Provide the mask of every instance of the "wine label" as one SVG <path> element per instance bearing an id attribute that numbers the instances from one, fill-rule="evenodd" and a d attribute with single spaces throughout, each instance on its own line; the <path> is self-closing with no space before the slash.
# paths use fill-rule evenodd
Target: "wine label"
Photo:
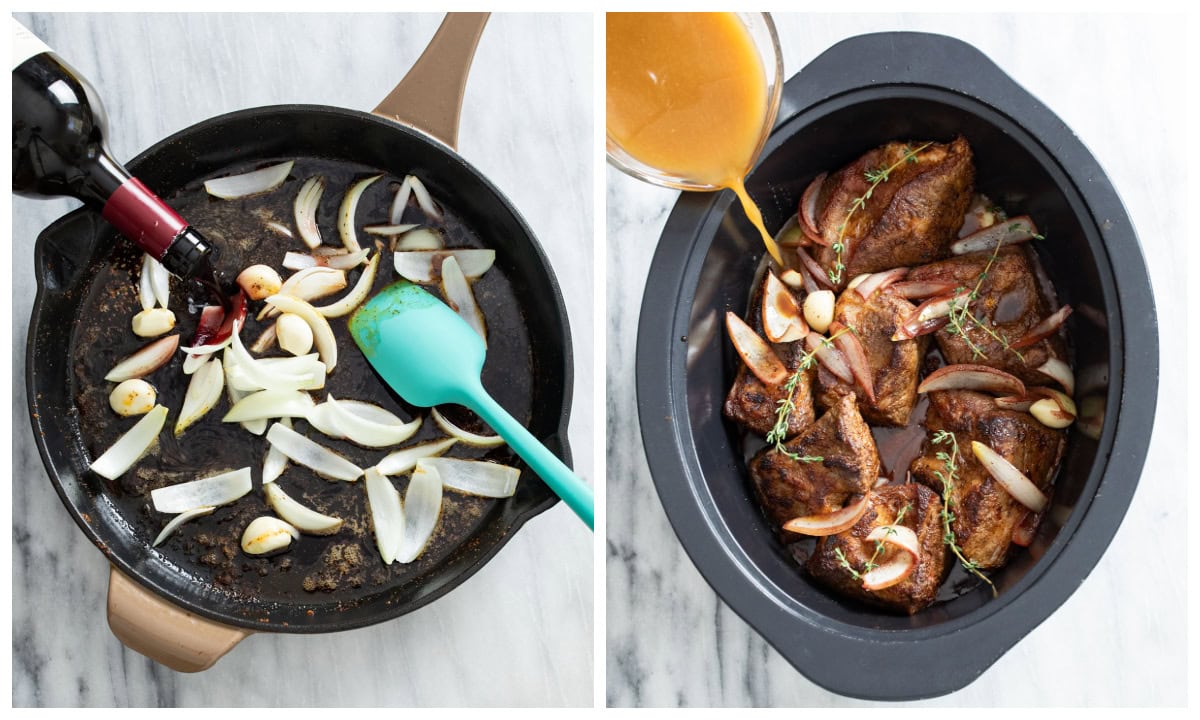
<path id="1" fill-rule="evenodd" d="M 187 226 L 186 222 L 136 178 L 129 178 L 111 195 L 102 211 L 102 216 L 122 234 L 136 243 L 157 260 L 161 260 L 174 240 Z"/>
<path id="2" fill-rule="evenodd" d="M 31 57 L 44 53 L 53 52 L 50 48 L 14 18 L 12 18 L 13 34 L 13 63 L 12 67 L 14 70 Z"/>

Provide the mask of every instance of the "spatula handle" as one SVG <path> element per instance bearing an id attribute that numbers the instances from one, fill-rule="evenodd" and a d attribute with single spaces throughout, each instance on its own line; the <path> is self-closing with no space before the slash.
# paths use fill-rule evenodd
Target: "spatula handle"
<path id="1" fill-rule="evenodd" d="M 576 475 L 480 387 L 464 400 L 464 404 L 482 418 L 495 432 L 506 440 L 508 444 L 529 466 L 590 528 L 594 529 L 594 500 L 592 488 Z"/>

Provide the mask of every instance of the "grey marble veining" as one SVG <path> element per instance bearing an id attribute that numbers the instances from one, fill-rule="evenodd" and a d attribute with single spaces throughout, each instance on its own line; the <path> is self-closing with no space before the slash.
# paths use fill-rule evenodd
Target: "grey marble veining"
<path id="1" fill-rule="evenodd" d="M 187 676 L 166 669 L 119 645 L 104 621 L 108 565 L 72 522 L 46 477 L 32 439 L 25 402 L 24 347 L 34 289 L 31 252 L 39 231 L 78 203 L 14 198 L 12 254 L 13 452 L 13 628 L 12 693 L 15 706 L 212 706 L 591 705 L 593 676 L 593 591 L 592 536 L 562 504 L 530 522 L 486 567 L 455 591 L 420 611 L 362 630 L 316 636 L 258 635 L 250 637 L 207 672 Z M 19 18 L 94 83 L 108 108 L 113 153 L 124 160 L 179 129 L 224 112 L 268 104 L 313 103 L 369 110 L 397 83 L 437 29 L 441 14 L 401 15 L 344 14 L 118 15 L 19 13 Z M 466 91 L 458 150 L 505 193 L 538 235 L 561 284 L 573 330 L 576 386 L 569 434 L 577 469 L 593 481 L 592 260 L 592 18 L 587 15 L 494 15 L 483 34 Z"/>
<path id="2" fill-rule="evenodd" d="M 953 35 L 974 44 L 1060 116 L 1095 154 L 1119 192 L 1137 228 L 1154 285 L 1162 334 L 1160 393 L 1154 436 L 1137 492 L 1123 524 L 1103 558 L 1082 586 L 1049 618 L 966 689 L 916 706 L 1131 705 L 1182 705 L 1186 700 L 1186 509 L 1180 501 L 1189 478 L 1184 457 L 1186 409 L 1177 396 L 1186 385 L 1184 336 L 1170 329 L 1186 327 L 1184 258 L 1185 167 L 1177 148 L 1184 136 L 1183 23 L 1164 17 L 1127 16 L 841 15 L 776 15 L 789 77 L 831 44 L 853 35 L 886 30 L 916 30 Z M 831 694 L 805 679 L 718 599 L 682 551 L 661 507 L 646 464 L 636 412 L 634 357 L 641 298 L 655 244 L 678 193 L 642 184 L 610 168 L 607 173 L 608 438 L 607 457 L 607 701 L 613 706 L 875 706 Z"/>

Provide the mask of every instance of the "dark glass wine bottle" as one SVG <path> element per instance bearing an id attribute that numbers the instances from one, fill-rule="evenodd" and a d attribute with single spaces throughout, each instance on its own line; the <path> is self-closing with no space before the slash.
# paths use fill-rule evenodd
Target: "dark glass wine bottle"
<path id="1" fill-rule="evenodd" d="M 14 41 L 13 98 L 13 192 L 27 196 L 72 196 L 99 210 L 109 223 L 165 266 L 169 272 L 183 278 L 194 278 L 216 290 L 224 285 L 214 269 L 218 249 L 110 156 L 105 144 L 106 115 L 95 89 L 79 74 L 13 18 Z"/>

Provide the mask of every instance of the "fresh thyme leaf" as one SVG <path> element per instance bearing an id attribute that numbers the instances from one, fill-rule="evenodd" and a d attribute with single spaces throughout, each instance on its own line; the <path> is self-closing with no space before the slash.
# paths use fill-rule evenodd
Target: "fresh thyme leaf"
<path id="1" fill-rule="evenodd" d="M 998 594 L 995 586 L 989 578 L 980 571 L 978 563 L 966 557 L 957 542 L 951 526 L 955 517 L 950 509 L 953 501 L 952 496 L 958 475 L 960 455 L 955 433 L 946 431 L 937 431 L 930 441 L 936 445 L 949 444 L 950 453 L 939 451 L 935 457 L 943 461 L 945 473 L 935 470 L 935 476 L 943 483 L 942 497 L 943 505 L 941 514 L 943 525 L 943 543 L 947 545 L 965 569 L 988 584 L 991 588 L 994 597 Z"/>
<path id="2" fill-rule="evenodd" d="M 871 556 L 865 563 L 861 571 L 856 570 L 843 554 L 840 548 L 836 548 L 834 552 L 838 559 L 841 566 L 848 570 L 854 579 L 861 580 L 863 575 L 879 567 L 877 560 L 883 553 L 885 549 L 885 542 L 881 539 L 874 541 L 874 550 Z M 885 536 L 896 535 L 895 526 L 900 525 L 905 515 L 911 508 L 911 504 L 906 504 L 897 514 L 896 518 L 887 528 Z"/>

